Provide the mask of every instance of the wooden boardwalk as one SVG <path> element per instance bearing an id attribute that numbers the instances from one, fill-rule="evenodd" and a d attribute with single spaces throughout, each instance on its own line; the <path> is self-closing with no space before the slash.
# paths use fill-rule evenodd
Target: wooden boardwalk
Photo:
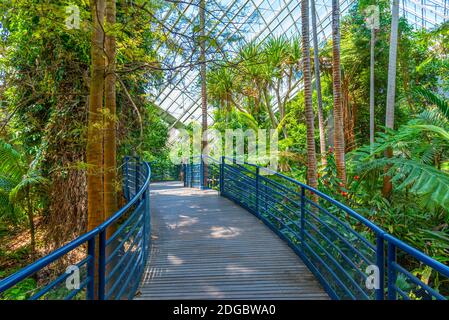
<path id="1" fill-rule="evenodd" d="M 195 189 L 183 188 L 180 182 L 152 184 L 151 200 L 153 241 L 151 257 L 148 261 L 143 279 L 136 299 L 328 299 L 327 295 L 311 273 L 290 247 L 254 216 L 227 199 L 220 197 L 214 190 L 203 191 Z"/>

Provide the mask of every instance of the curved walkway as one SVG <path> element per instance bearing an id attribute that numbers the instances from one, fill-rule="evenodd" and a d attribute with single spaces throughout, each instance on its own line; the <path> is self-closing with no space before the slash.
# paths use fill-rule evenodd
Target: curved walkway
<path id="1" fill-rule="evenodd" d="M 327 295 L 301 260 L 286 244 L 257 218 L 232 202 L 218 195 L 217 191 L 183 188 L 180 182 L 151 184 L 152 240 L 151 257 L 148 261 L 141 285 L 136 299 L 328 299 Z"/>

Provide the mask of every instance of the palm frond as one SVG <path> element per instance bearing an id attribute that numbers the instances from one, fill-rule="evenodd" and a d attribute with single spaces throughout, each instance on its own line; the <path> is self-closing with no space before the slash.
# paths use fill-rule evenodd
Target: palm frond
<path id="1" fill-rule="evenodd" d="M 434 167 L 411 159 L 399 158 L 385 158 L 374 159 L 361 165 L 356 169 L 360 172 L 365 172 L 374 170 L 379 171 L 388 166 L 389 170 L 386 174 L 392 177 L 392 181 L 397 191 L 406 191 L 426 198 L 436 204 L 444 208 L 449 209 L 449 175 L 443 171 L 439 170 Z"/>
<path id="2" fill-rule="evenodd" d="M 237 111 L 237 113 L 239 117 L 240 120 L 245 123 L 251 128 L 257 131 L 259 127 L 256 119 L 250 114 L 245 112 Z"/>
<path id="3" fill-rule="evenodd" d="M 431 104 L 435 105 L 446 118 L 449 119 L 449 103 L 447 100 L 431 91 L 427 89 L 425 89 L 421 87 L 418 87 L 414 89 L 415 92 L 426 100 Z"/>
<path id="4" fill-rule="evenodd" d="M 448 131 L 441 127 L 433 125 L 413 125 L 409 127 L 418 129 L 435 133 L 448 142 L 449 142 L 449 131 Z"/>

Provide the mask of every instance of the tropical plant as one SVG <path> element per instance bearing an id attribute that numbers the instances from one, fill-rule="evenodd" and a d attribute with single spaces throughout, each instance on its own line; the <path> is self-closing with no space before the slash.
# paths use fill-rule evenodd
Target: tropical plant
<path id="1" fill-rule="evenodd" d="M 439 206 L 449 210 L 449 175 L 447 170 L 442 169 L 442 165 L 449 161 L 449 130 L 448 101 L 429 90 L 419 88 L 414 91 L 425 100 L 427 108 L 416 119 L 410 120 L 408 124 L 402 126 L 396 131 L 390 130 L 385 133 L 379 133 L 376 141 L 372 148 L 365 146 L 356 151 L 353 155 L 357 167 L 356 171 L 360 174 L 364 174 L 387 167 L 388 169 L 383 175 L 391 177 L 391 182 L 397 192 L 405 192 L 413 194 L 420 198 L 427 206 Z M 386 154 L 386 150 L 391 150 L 391 155 Z M 379 157 L 384 152 L 385 156 Z"/>
<path id="2" fill-rule="evenodd" d="M 2 217 L 7 217 L 13 215 L 26 215 L 28 222 L 28 228 L 30 233 L 31 253 L 31 257 L 34 261 L 36 257 L 36 229 L 35 220 L 36 212 L 45 197 L 49 183 L 47 179 L 43 177 L 39 168 L 39 163 L 42 158 L 43 147 L 37 151 L 34 159 L 28 156 L 28 153 L 18 150 L 11 145 L 5 142 L 0 140 L 0 213 Z"/>

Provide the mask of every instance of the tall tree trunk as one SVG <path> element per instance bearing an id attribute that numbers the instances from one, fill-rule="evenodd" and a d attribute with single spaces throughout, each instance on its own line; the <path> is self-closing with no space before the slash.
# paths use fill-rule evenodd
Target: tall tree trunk
<path id="1" fill-rule="evenodd" d="M 116 181 L 117 183 L 116 166 L 117 168 L 116 159 L 116 77 L 115 73 L 116 69 L 116 42 L 115 35 L 106 34 L 105 43 L 105 52 L 108 63 L 106 67 L 105 84 L 105 114 L 104 118 L 105 124 L 104 149 L 104 208 L 105 220 L 113 215 L 117 210 Z M 106 16 L 107 30 L 116 23 L 116 0 L 107 0 L 106 7 Z M 108 236 L 112 233 L 114 229 L 109 227 Z"/>
<path id="2" fill-rule="evenodd" d="M 206 45 L 205 41 L 206 39 L 205 25 L 206 13 L 205 15 L 206 0 L 200 0 L 199 10 L 200 30 L 200 67 L 201 87 L 202 121 L 202 155 L 207 145 L 207 139 L 204 135 L 208 128 L 207 96 L 206 69 Z M 204 165 L 203 170 L 203 183 L 204 187 L 207 187 L 207 183 L 208 169 L 205 163 Z"/>
<path id="3" fill-rule="evenodd" d="M 375 121 L 375 109 L 374 111 L 375 103 L 375 66 L 375 50 L 376 32 L 374 26 L 371 26 L 371 39 L 370 62 L 370 116 L 370 144 L 372 148 L 374 144 Z"/>
<path id="4" fill-rule="evenodd" d="M 104 47 L 104 35 L 103 26 L 105 6 L 105 0 L 91 0 L 91 9 L 93 22 L 93 26 L 91 42 L 91 59 L 92 61 L 91 72 L 88 123 L 88 132 L 86 154 L 88 166 L 87 175 L 88 207 L 88 230 L 91 230 L 98 226 L 104 220 L 103 206 L 104 208 L 103 194 L 103 114 L 102 116 L 105 64 L 105 58 L 103 53 Z"/>
<path id="5" fill-rule="evenodd" d="M 316 13 L 315 0 L 311 0 L 312 25 L 312 29 L 314 52 L 314 60 L 315 80 L 317 96 L 318 108 L 318 120 L 320 139 L 320 149 L 322 165 L 326 165 L 326 143 L 325 138 L 324 117 L 323 113 L 322 92 L 321 87 L 320 64 L 319 59 L 318 38 L 317 34 Z"/>
<path id="6" fill-rule="evenodd" d="M 340 9 L 339 0 L 332 0 L 332 25 L 333 47 L 333 78 L 334 120 L 334 141 L 335 157 L 338 177 L 345 186 L 346 183 L 345 151 L 343 117 L 342 94 L 341 81 L 340 52 Z"/>
<path id="7" fill-rule="evenodd" d="M 394 128 L 395 95 L 396 87 L 397 52 L 398 42 L 399 7 L 399 0 L 393 0 L 392 15 L 391 30 L 390 43 L 389 60 L 388 79 L 387 94 L 386 117 L 386 128 L 390 129 Z M 382 194 L 383 192 L 384 197 L 389 197 L 391 193 L 392 189 L 391 177 L 385 174 Z M 385 157 L 392 158 L 392 150 L 388 149 L 385 153 Z M 385 167 L 383 172 L 387 173 L 390 167 Z"/>
<path id="8" fill-rule="evenodd" d="M 345 148 L 345 152 L 351 151 L 355 146 L 355 135 L 354 131 L 355 125 L 355 112 L 354 108 L 355 108 L 351 102 L 350 89 L 350 80 L 343 72 L 342 77 L 342 106 L 343 112 L 344 134 Z"/>
<path id="9" fill-rule="evenodd" d="M 311 67 L 310 56 L 310 50 L 309 17 L 309 0 L 303 0 L 301 4 L 302 41 L 303 69 L 304 88 L 305 100 L 305 111 L 307 130 L 307 176 L 308 184 L 312 187 L 317 189 L 317 167 L 314 132 L 314 117 L 312 99 Z"/>

